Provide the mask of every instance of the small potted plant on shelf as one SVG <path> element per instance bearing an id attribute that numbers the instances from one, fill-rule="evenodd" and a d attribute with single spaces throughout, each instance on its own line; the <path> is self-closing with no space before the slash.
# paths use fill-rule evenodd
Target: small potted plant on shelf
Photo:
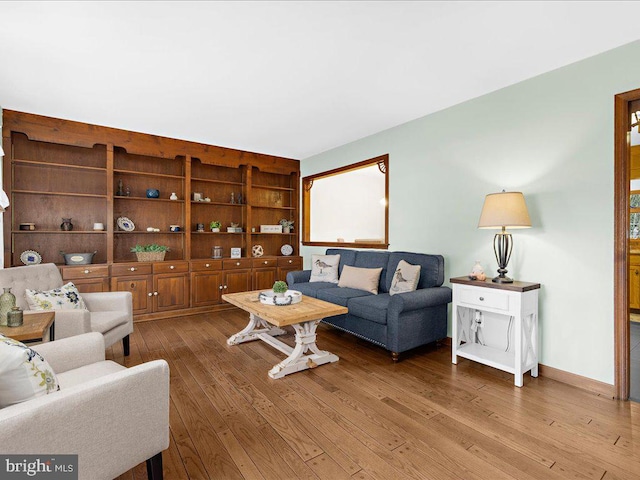
<path id="1" fill-rule="evenodd" d="M 279 222 L 280 226 L 281 224 L 283 228 L 283 233 L 290 233 L 292 228 L 293 228 L 294 221 L 293 220 L 281 219 Z"/>
<path id="2" fill-rule="evenodd" d="M 282 281 L 276 281 L 273 286 L 273 291 L 276 297 L 282 297 L 287 290 L 288 290 L 288 286 L 286 282 Z"/>
<path id="3" fill-rule="evenodd" d="M 210 223 L 210 228 L 211 232 L 220 232 L 221 222 L 219 221 L 213 221 L 211 222 Z"/>
<path id="4" fill-rule="evenodd" d="M 138 261 L 140 262 L 163 261 L 166 253 L 171 249 L 167 246 L 156 244 L 139 245 L 139 244 L 131 248 L 131 252 L 135 253 Z"/>

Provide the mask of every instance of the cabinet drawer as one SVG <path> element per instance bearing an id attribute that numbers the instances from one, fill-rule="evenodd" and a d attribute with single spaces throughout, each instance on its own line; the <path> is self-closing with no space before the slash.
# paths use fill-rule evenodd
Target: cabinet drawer
<path id="1" fill-rule="evenodd" d="M 252 259 L 248 258 L 240 258 L 238 259 L 227 259 L 223 260 L 223 269 L 227 270 L 234 269 L 247 269 L 251 268 L 252 263 Z"/>
<path id="2" fill-rule="evenodd" d="M 275 267 L 277 264 L 277 259 L 273 257 L 263 257 L 259 258 L 253 258 L 252 261 L 252 267 L 254 268 L 258 268 Z"/>
<path id="3" fill-rule="evenodd" d="M 277 263 L 279 267 L 293 267 L 297 268 L 302 269 L 303 261 L 301 257 L 277 257 Z"/>
<path id="4" fill-rule="evenodd" d="M 106 277 L 109 276 L 109 269 L 108 265 L 82 265 L 84 266 L 62 267 L 62 279 L 67 280 L 87 278 Z"/>
<path id="5" fill-rule="evenodd" d="M 121 264 L 115 264 L 111 266 L 112 272 L 112 276 L 116 277 L 120 276 L 135 275 L 148 275 L 152 273 L 152 265 L 149 263 L 125 263 Z"/>
<path id="6" fill-rule="evenodd" d="M 153 274 L 168 273 L 181 273 L 189 271 L 189 266 L 188 262 L 184 261 L 174 261 L 176 262 L 168 261 L 160 263 L 160 262 L 153 264 Z"/>
<path id="7" fill-rule="evenodd" d="M 509 309 L 509 296 L 503 292 L 495 291 L 495 292 L 488 289 L 460 288 L 460 302 L 472 307 L 486 308 L 490 308 L 508 311 Z"/>
<path id="8" fill-rule="evenodd" d="M 198 271 L 205 271 L 218 270 L 222 269 L 222 260 L 215 260 L 195 260 L 191 261 L 191 271 L 195 272 Z"/>

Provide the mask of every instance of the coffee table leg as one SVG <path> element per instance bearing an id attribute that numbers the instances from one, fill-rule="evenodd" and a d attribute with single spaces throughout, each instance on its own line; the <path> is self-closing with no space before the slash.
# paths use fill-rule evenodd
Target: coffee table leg
<path id="1" fill-rule="evenodd" d="M 251 313 L 249 323 L 244 329 L 230 337 L 227 341 L 227 345 L 234 345 L 259 339 L 259 334 L 266 334 L 270 336 L 274 336 L 286 334 L 286 331 L 278 327 L 273 326 L 261 318 Z"/>
<path id="2" fill-rule="evenodd" d="M 269 372 L 269 376 L 274 379 L 281 378 L 289 374 L 316 367 L 323 364 L 335 362 L 339 360 L 338 356 L 329 352 L 319 350 L 316 344 L 316 329 L 320 320 L 314 320 L 292 325 L 296 333 L 295 339 L 296 345 L 287 358 L 273 367 Z M 309 355 L 304 355 L 309 351 L 313 353 Z"/>

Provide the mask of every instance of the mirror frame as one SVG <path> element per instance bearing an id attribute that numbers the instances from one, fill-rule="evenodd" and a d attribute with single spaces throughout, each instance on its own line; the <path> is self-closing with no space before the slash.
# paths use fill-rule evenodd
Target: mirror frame
<path id="1" fill-rule="evenodd" d="M 302 178 L 302 245 L 307 246 L 317 246 L 338 247 L 357 248 L 388 249 L 389 245 L 389 155 L 386 154 L 373 158 L 327 171 L 308 176 Z M 314 180 L 333 176 L 370 166 L 377 165 L 379 169 L 384 175 L 385 180 L 384 239 L 384 243 L 344 242 L 311 241 L 311 190 Z"/>

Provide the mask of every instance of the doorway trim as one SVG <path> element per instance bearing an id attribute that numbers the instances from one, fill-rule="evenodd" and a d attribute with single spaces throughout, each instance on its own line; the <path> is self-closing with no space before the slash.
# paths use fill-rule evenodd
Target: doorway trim
<path id="1" fill-rule="evenodd" d="M 630 124 L 630 102 L 640 99 L 640 89 L 630 91 L 615 95 L 614 100 L 614 326 L 615 384 L 616 398 L 623 400 L 628 400 L 630 389 L 630 341 L 628 279 L 629 267 L 629 208 L 630 174 L 629 136 Z"/>

